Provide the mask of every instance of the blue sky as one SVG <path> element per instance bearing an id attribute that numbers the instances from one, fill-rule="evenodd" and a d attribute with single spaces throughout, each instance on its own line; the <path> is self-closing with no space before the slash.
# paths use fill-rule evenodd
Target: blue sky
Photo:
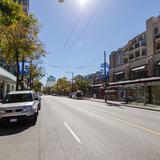
<path id="1" fill-rule="evenodd" d="M 160 13 L 160 0 L 100 0 L 86 0 L 86 4 L 84 8 L 80 4 L 80 0 L 65 0 L 65 2 L 61 4 L 56 0 L 30 0 L 30 12 L 34 14 L 38 19 L 41 26 L 40 38 L 42 42 L 46 45 L 46 49 L 49 53 L 43 61 L 46 73 L 46 76 L 52 75 L 57 78 L 65 76 L 70 78 L 72 75 L 65 73 L 70 70 L 76 74 L 84 74 L 93 73 L 100 70 L 100 65 L 103 61 L 103 55 L 104 49 L 108 55 L 113 51 L 123 46 L 127 41 L 145 30 L 145 23 L 148 18 L 152 16 L 158 16 Z M 77 21 L 79 22 L 70 39 L 64 50 L 64 45 L 73 27 Z M 84 68 L 76 68 L 80 66 L 84 66 Z M 46 79 L 45 77 L 42 82 L 45 83 Z M 63 66 L 61 67 L 52 67 L 54 66 Z M 97 9 L 96 15 L 94 14 Z"/>

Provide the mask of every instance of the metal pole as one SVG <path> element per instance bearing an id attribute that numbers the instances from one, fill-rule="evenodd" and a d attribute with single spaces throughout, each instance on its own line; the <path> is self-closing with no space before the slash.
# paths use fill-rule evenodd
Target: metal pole
<path id="1" fill-rule="evenodd" d="M 104 51 L 104 82 L 106 85 L 106 51 Z"/>
<path id="2" fill-rule="evenodd" d="M 22 67 L 22 80 L 21 78 L 22 84 L 21 88 L 23 91 L 24 87 L 24 83 L 23 85 L 24 77 L 24 65 L 25 61 L 24 58 L 24 54 L 23 54 Z"/>
<path id="3" fill-rule="evenodd" d="M 65 73 L 71 73 L 72 75 L 72 83 L 71 81 L 72 89 L 72 94 L 73 92 L 73 84 L 74 72 L 68 72 L 68 71 Z"/>
<path id="4" fill-rule="evenodd" d="M 147 104 L 146 92 L 147 86 L 145 82 L 144 85 L 144 106 L 148 105 Z"/>
<path id="5" fill-rule="evenodd" d="M 74 73 L 72 71 L 72 94 L 73 92 L 73 81 Z"/>
<path id="6" fill-rule="evenodd" d="M 30 73 L 29 78 L 30 90 L 32 89 L 32 74 L 31 69 L 32 61 L 30 61 Z"/>
<path id="7" fill-rule="evenodd" d="M 106 51 L 104 51 L 104 88 L 105 90 L 106 91 L 106 79 L 107 81 L 106 74 L 106 64 L 107 66 L 106 61 Z M 106 97 L 107 93 L 105 92 L 105 98 L 105 102 L 107 102 L 107 95 Z"/>

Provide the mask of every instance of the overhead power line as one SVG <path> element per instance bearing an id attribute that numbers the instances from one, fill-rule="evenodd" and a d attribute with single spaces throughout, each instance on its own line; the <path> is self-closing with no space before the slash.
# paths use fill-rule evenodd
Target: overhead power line
<path id="1" fill-rule="evenodd" d="M 78 36 L 72 44 L 71 46 L 67 51 L 65 55 L 63 61 L 65 58 L 66 56 L 67 58 L 70 52 L 73 48 L 77 42 L 83 34 L 90 24 L 94 18 L 97 14 L 102 5 L 105 1 L 106 0 L 101 0 L 100 4 L 99 4 L 90 18 L 87 23 L 82 29 L 78 35 Z"/>
<path id="2" fill-rule="evenodd" d="M 45 62 L 44 61 L 45 64 L 53 68 L 60 68 L 73 69 L 81 69 L 90 68 L 98 66 L 100 66 L 100 64 L 95 65 L 91 65 L 77 66 L 67 66 L 55 65 L 49 64 Z"/>
<path id="3" fill-rule="evenodd" d="M 73 27 L 66 40 L 63 46 L 58 55 L 58 56 L 62 56 L 64 51 L 70 40 L 74 32 L 79 24 L 81 19 L 83 15 L 83 10 L 81 10 L 81 11 L 76 21 L 76 22 Z M 60 60 L 61 57 L 57 57 L 57 60 L 59 58 Z"/>

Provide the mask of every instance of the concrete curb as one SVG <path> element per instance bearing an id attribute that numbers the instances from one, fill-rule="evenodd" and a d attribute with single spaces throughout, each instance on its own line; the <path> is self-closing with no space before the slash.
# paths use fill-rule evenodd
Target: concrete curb
<path id="1" fill-rule="evenodd" d="M 153 108 L 149 107 L 137 106 L 124 103 L 119 104 L 119 103 L 106 102 L 106 104 L 118 106 L 122 106 L 127 107 L 140 109 L 149 110 L 153 111 L 160 112 L 160 109 Z M 105 103 L 105 101 L 103 102 L 97 100 L 87 99 L 88 100 L 95 101 L 96 102 Z"/>
<path id="2" fill-rule="evenodd" d="M 135 108 L 148 110 L 160 112 L 160 109 L 156 109 L 147 107 L 144 107 L 140 106 L 140 107 L 132 105 L 128 105 L 124 104 L 124 106 L 132 108 Z"/>
<path id="3" fill-rule="evenodd" d="M 157 109 L 149 107 L 145 107 L 132 105 L 126 104 L 118 104 L 109 102 L 108 104 L 107 102 L 107 104 L 119 106 L 123 106 L 133 108 L 141 109 L 155 111 L 160 112 L 160 109 Z"/>

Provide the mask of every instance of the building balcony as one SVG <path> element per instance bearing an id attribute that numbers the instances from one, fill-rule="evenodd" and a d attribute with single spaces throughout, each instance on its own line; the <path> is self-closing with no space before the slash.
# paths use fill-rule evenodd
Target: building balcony
<path id="1" fill-rule="evenodd" d="M 155 40 L 158 41 L 160 40 L 160 33 L 155 35 Z"/>
<path id="2" fill-rule="evenodd" d="M 139 42 L 141 43 L 140 46 L 146 46 L 146 40 L 143 40 Z"/>
<path id="3" fill-rule="evenodd" d="M 136 48 L 140 47 L 140 43 L 136 43 L 135 45 L 135 49 Z"/>
<path id="4" fill-rule="evenodd" d="M 160 48 L 156 48 L 155 50 L 155 54 L 160 54 Z"/>
<path id="5" fill-rule="evenodd" d="M 130 46 L 128 50 L 129 52 L 135 49 L 134 48 L 133 46 L 132 46 L 131 47 Z"/>

